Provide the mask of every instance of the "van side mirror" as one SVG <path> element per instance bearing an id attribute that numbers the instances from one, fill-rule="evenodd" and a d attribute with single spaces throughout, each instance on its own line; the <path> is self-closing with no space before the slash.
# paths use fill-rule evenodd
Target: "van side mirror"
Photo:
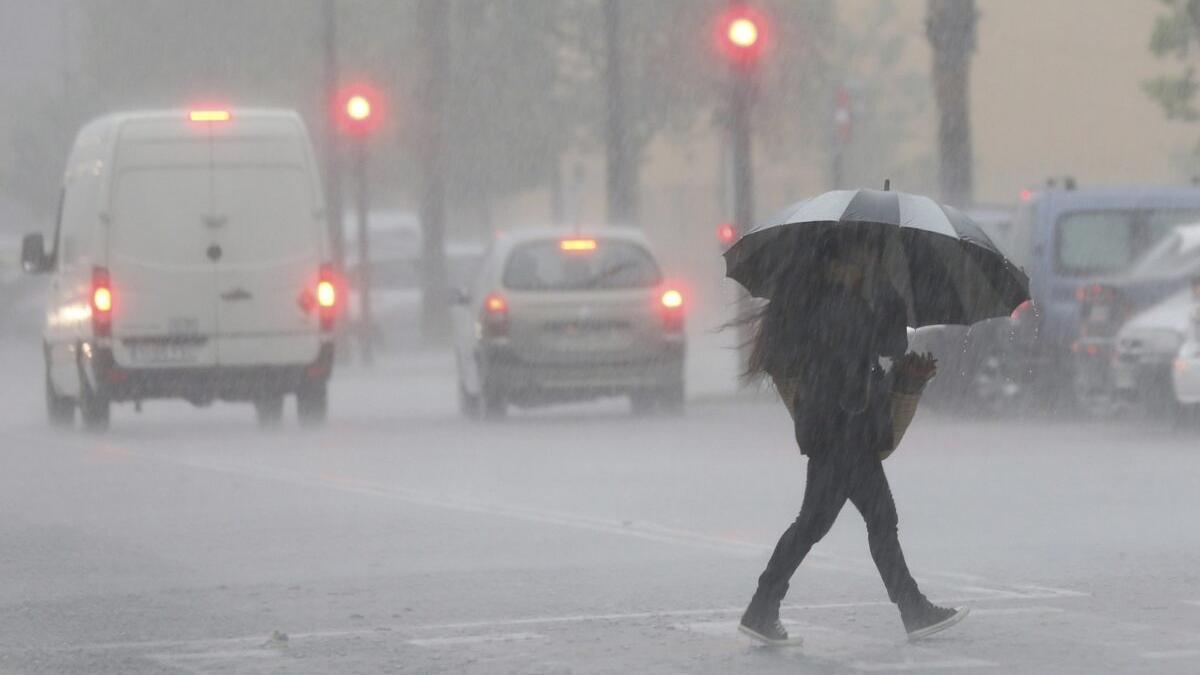
<path id="1" fill-rule="evenodd" d="M 43 235 L 39 233 L 25 235 L 22 241 L 22 249 L 21 260 L 24 271 L 30 274 L 36 274 L 48 272 L 52 267 L 52 260 L 45 252 Z"/>

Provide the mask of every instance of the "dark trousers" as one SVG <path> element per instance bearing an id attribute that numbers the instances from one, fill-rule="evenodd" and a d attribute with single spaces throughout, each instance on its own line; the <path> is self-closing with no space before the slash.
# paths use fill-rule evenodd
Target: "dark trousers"
<path id="1" fill-rule="evenodd" d="M 889 598 L 903 609 L 923 598 L 907 567 L 898 539 L 898 515 L 881 461 L 876 452 L 838 447 L 849 452 L 831 452 L 819 457 L 809 459 L 805 492 L 799 515 L 781 537 L 765 570 L 760 577 L 756 600 L 776 608 L 787 590 L 789 580 L 810 550 L 830 529 L 847 500 L 853 503 L 865 520 L 871 554 L 887 589 Z"/>

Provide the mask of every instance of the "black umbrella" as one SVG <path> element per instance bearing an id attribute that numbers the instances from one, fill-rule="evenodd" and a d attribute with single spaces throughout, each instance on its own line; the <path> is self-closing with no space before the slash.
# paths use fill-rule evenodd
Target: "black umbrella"
<path id="1" fill-rule="evenodd" d="M 1007 315 L 1029 298 L 1028 277 L 1005 257 L 978 225 L 958 210 L 923 196 L 897 192 L 862 189 L 832 191 L 793 205 L 745 235 L 725 253 L 727 276 L 741 283 L 755 297 L 770 298 L 778 282 L 814 265 L 817 240 L 831 232 L 849 233 L 851 237 L 876 237 L 884 243 L 877 273 L 887 279 L 906 301 L 910 327 L 943 324 L 970 324 L 990 318 Z"/>

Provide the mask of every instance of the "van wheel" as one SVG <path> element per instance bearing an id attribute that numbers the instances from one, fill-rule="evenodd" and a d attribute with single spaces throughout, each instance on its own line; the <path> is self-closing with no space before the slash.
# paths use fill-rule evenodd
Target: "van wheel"
<path id="1" fill-rule="evenodd" d="M 53 384 L 50 378 L 48 365 L 44 386 L 48 420 L 51 426 L 58 428 L 70 428 L 74 422 L 76 404 L 72 398 L 59 396 L 54 389 Z"/>
<path id="2" fill-rule="evenodd" d="M 481 384 L 481 394 L 480 396 L 483 416 L 488 419 L 499 419 L 504 418 L 507 414 L 508 405 L 503 392 L 495 383 L 485 379 Z"/>
<path id="3" fill-rule="evenodd" d="M 92 390 L 86 381 L 82 383 L 79 405 L 81 417 L 85 431 L 100 432 L 107 430 L 110 425 L 110 415 L 111 405 L 108 398 Z"/>
<path id="4" fill-rule="evenodd" d="M 468 392 L 460 379 L 458 383 L 458 401 L 460 413 L 465 417 L 469 419 L 478 419 L 481 413 L 482 407 L 480 396 L 476 394 L 472 394 Z"/>
<path id="5" fill-rule="evenodd" d="M 279 425 L 282 418 L 284 401 L 282 395 L 275 395 L 257 399 L 254 402 L 254 406 L 258 425 L 263 428 L 271 428 Z"/>
<path id="6" fill-rule="evenodd" d="M 297 410 L 298 419 L 301 425 L 310 427 L 322 425 L 327 420 L 328 403 L 327 383 L 321 383 L 303 386 L 296 392 Z"/>
<path id="7" fill-rule="evenodd" d="M 665 415 L 676 416 L 683 414 L 685 407 L 685 388 L 683 379 L 681 378 L 672 382 L 659 390 L 656 402 L 659 412 Z"/>

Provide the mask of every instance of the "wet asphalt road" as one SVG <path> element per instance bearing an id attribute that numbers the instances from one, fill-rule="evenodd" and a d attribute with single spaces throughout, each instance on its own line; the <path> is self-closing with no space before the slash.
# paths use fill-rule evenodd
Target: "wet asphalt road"
<path id="1" fill-rule="evenodd" d="M 38 365 L 23 348 L 8 346 L 0 432 L 0 671 L 19 673 L 292 673 L 457 672 L 486 673 L 1197 672 L 1200 660 L 1200 436 L 1160 429 L 1070 423 L 958 422 L 923 413 L 888 468 L 901 516 L 901 539 L 914 573 L 932 600 L 972 606 L 967 622 L 921 645 L 909 645 L 870 562 L 862 520 L 850 507 L 795 578 L 783 617 L 808 642 L 802 650 L 756 648 L 735 633 L 734 623 L 775 540 L 800 504 L 804 461 L 791 447 L 783 408 L 765 397 L 697 400 L 682 418 L 631 418 L 619 400 L 519 415 L 499 424 L 464 423 L 455 413 L 452 375 L 441 360 L 342 371 L 334 385 L 332 421 L 320 431 L 256 429 L 249 406 L 150 404 L 142 415 L 117 408 L 111 433 L 101 436 L 47 431 L 42 420 Z"/>

